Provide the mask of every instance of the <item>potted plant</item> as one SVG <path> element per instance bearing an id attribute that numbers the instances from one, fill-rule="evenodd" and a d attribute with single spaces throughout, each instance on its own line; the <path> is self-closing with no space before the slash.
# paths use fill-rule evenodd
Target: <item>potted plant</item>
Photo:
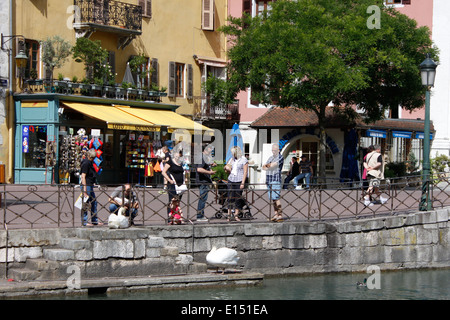
<path id="1" fill-rule="evenodd" d="M 55 36 L 51 38 L 48 38 L 40 43 L 42 48 L 42 61 L 44 65 L 48 67 L 52 75 L 54 68 L 61 68 L 66 61 L 71 52 L 72 48 L 69 42 L 65 41 L 64 39 L 59 36 Z M 53 77 L 49 77 L 52 79 Z"/>
<path id="2" fill-rule="evenodd" d="M 38 74 L 36 69 L 31 69 L 30 72 L 30 79 L 26 80 L 27 84 L 30 85 L 42 85 L 43 81 L 43 79 L 37 79 Z"/>

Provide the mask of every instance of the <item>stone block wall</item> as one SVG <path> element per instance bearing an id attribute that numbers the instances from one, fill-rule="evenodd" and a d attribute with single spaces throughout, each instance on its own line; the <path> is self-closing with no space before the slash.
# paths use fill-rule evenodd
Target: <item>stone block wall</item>
<path id="1" fill-rule="evenodd" d="M 123 230 L 110 230 L 104 227 L 90 228 L 23 230 L 9 230 L 8 235 L 8 250 L 6 250 L 6 230 L 0 230 L 0 276 L 4 275 L 6 255 L 10 266 L 24 265 L 29 259 L 49 258 L 51 254 L 56 255 L 61 254 L 60 260 L 75 260 L 82 263 L 89 277 L 101 276 L 106 269 L 109 276 L 122 276 L 133 275 L 138 269 L 140 274 L 163 272 L 170 263 L 189 265 L 192 261 L 204 264 L 206 256 L 213 246 L 234 248 L 239 252 L 241 268 L 270 274 L 317 272 L 364 271 L 370 265 L 378 265 L 382 270 L 406 268 L 450 267 L 450 235 L 449 208 L 427 212 L 420 212 L 402 215 L 337 221 L 266 223 L 255 222 L 203 224 L 171 226 L 157 226 L 135 227 Z M 69 252 L 58 253 L 56 248 L 72 251 L 73 256 L 63 256 Z M 155 262 L 152 270 L 145 269 L 145 263 Z M 160 261 L 160 269 L 157 268 L 156 260 Z M 198 268 L 197 272 L 202 272 L 207 269 Z M 52 259 L 59 260 L 55 255 Z M 174 258 L 169 262 L 168 257 Z"/>

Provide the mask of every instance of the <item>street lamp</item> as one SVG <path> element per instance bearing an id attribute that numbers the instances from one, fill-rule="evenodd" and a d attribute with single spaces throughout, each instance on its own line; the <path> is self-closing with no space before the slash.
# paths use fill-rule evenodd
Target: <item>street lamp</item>
<path id="1" fill-rule="evenodd" d="M 428 211 L 432 209 L 432 202 L 430 198 L 430 127 L 430 90 L 434 85 L 437 65 L 431 58 L 429 53 L 428 53 L 425 60 L 419 66 L 421 74 L 422 84 L 426 88 L 425 111 L 424 134 L 423 157 L 422 189 L 422 196 L 420 201 L 419 210 L 422 211 Z"/>

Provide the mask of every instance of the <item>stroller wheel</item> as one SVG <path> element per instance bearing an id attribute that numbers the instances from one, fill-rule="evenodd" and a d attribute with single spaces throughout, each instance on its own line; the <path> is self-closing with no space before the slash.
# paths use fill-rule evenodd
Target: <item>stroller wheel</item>
<path id="1" fill-rule="evenodd" d="M 215 218 L 220 219 L 224 216 L 223 215 L 221 211 L 218 211 L 217 213 L 216 211 Z"/>

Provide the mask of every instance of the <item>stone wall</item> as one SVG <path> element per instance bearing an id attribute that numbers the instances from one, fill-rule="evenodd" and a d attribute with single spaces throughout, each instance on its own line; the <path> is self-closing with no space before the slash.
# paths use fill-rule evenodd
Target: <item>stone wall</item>
<path id="1" fill-rule="evenodd" d="M 206 255 L 213 246 L 220 247 L 224 246 L 234 248 L 239 252 L 242 269 L 267 273 L 293 273 L 316 272 L 365 271 L 368 265 L 378 265 L 382 270 L 404 268 L 450 267 L 450 235 L 449 208 L 433 211 L 355 220 L 335 221 L 268 223 L 226 223 L 170 226 L 157 226 L 135 227 L 123 230 L 111 230 L 103 227 L 89 228 L 26 230 L 9 230 L 7 236 L 5 230 L 0 230 L 0 276 L 4 276 L 6 251 L 8 256 L 9 268 L 19 268 L 31 260 L 43 258 L 70 262 L 75 260 L 81 262 L 87 270 L 95 267 L 99 272 L 92 270 L 89 277 L 103 276 L 101 266 L 108 265 L 108 276 L 123 276 L 149 272 L 144 267 L 147 262 L 167 256 L 171 256 L 175 259 L 171 262 L 189 265 L 192 261 L 204 264 Z M 207 270 L 198 267 L 197 272 Z M 57 250 L 72 250 L 62 253 Z M 6 237 L 9 245 L 6 250 Z"/>

